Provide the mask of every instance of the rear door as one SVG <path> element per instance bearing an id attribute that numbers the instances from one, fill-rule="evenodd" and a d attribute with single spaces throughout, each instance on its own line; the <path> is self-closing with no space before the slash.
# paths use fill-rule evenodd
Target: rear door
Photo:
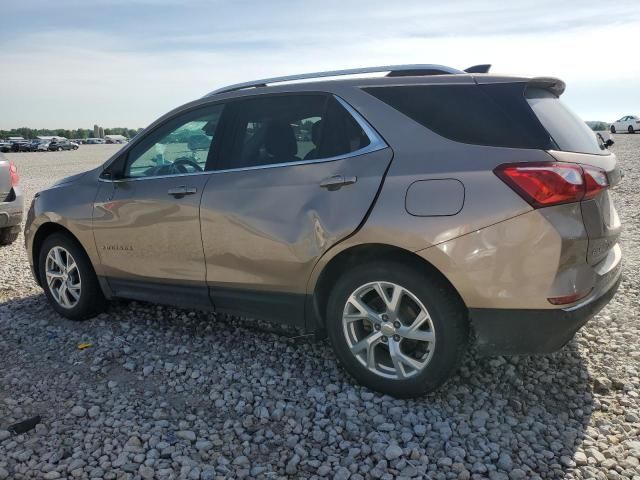
<path id="1" fill-rule="evenodd" d="M 306 284 L 313 266 L 324 252 L 358 228 L 374 200 L 393 153 L 358 114 L 342 101 L 330 95 L 305 93 L 254 97 L 229 104 L 232 130 L 224 138 L 229 140 L 219 153 L 215 166 L 202 197 L 201 220 L 207 279 L 213 302 L 218 310 L 239 310 L 288 323 L 302 324 Z"/>

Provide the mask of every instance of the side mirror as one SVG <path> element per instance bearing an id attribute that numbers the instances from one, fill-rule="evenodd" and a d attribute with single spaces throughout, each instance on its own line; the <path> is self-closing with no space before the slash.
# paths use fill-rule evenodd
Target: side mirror
<path id="1" fill-rule="evenodd" d="M 101 180 L 102 179 L 109 180 L 113 180 L 113 174 L 110 168 L 108 167 L 105 169 L 104 169 L 100 175 Z"/>
<path id="2" fill-rule="evenodd" d="M 604 144 L 606 148 L 608 148 L 612 146 L 615 142 L 610 138 L 609 139 L 608 138 Z"/>
<path id="3" fill-rule="evenodd" d="M 118 180 L 124 177 L 124 167 L 126 159 L 126 154 L 125 156 L 121 156 L 117 159 L 109 164 L 102 172 L 100 175 L 100 179 L 111 180 Z"/>

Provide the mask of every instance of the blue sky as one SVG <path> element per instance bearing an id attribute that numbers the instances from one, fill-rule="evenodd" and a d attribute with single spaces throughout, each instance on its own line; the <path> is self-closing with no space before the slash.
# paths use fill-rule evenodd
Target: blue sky
<path id="1" fill-rule="evenodd" d="M 563 98 L 583 119 L 612 121 L 625 114 L 640 114 L 640 5 L 637 0 L 597 1 L 429 1 L 283 1 L 279 0 L 222 2 L 214 0 L 93 0 L 23 1 L 3 0 L 0 12 L 0 128 L 27 126 L 42 128 L 90 128 L 95 122 L 105 126 L 143 127 L 171 108 L 226 84 L 258 78 L 311 71 L 403 63 L 439 63 L 459 68 L 479 63 L 492 63 L 494 72 L 561 77 L 569 85 Z"/>

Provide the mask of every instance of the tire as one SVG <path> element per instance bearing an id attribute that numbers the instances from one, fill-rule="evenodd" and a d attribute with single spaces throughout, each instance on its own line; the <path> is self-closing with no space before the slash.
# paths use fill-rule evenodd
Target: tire
<path id="1" fill-rule="evenodd" d="M 76 145 L 74 148 L 73 146 L 73 150 L 78 150 L 78 148 Z"/>
<path id="2" fill-rule="evenodd" d="M 58 147 L 57 150 L 57 151 L 61 151 L 64 149 L 62 147 Z"/>
<path id="3" fill-rule="evenodd" d="M 616 132 L 615 126 L 613 125 L 611 125 L 610 128 L 610 132 L 613 134 L 617 133 Z"/>
<path id="4" fill-rule="evenodd" d="M 449 285 L 435 276 L 431 277 L 401 263 L 381 261 L 356 267 L 345 274 L 339 279 L 329 297 L 327 308 L 327 332 L 338 361 L 359 383 L 371 389 L 400 398 L 421 396 L 438 388 L 456 371 L 465 353 L 469 337 L 468 314 L 465 306 Z M 385 307 L 373 308 L 382 328 L 373 328 L 373 322 L 361 319 L 346 323 L 343 319 L 343 314 L 354 313 L 351 318 L 362 317 L 348 300 L 364 292 L 363 298 L 373 303 L 382 301 L 381 295 L 376 292 L 375 282 L 381 285 L 389 299 L 397 287 L 404 291 L 399 302 L 401 314 L 396 318 L 387 310 L 388 315 L 381 315 Z M 413 323 L 411 316 L 401 312 L 416 312 L 424 307 L 430 318 L 422 324 L 429 327 L 425 330 L 415 330 L 412 334 L 407 333 L 408 326 Z M 361 340 L 367 336 L 369 341 L 377 335 L 379 339 L 374 347 L 373 370 L 367 367 L 369 348 L 357 355 L 350 350 L 362 344 Z M 403 353 L 400 370 L 391 358 L 391 351 Z M 417 333 L 423 338 L 430 336 L 436 337 L 434 342 L 404 338 Z M 409 366 L 418 363 L 417 358 L 423 363 L 420 368 Z M 418 351 L 410 352 L 418 344 Z M 412 363 L 404 364 L 408 358 Z M 385 316 L 390 321 L 384 322 Z"/>
<path id="5" fill-rule="evenodd" d="M 628 128 L 628 133 L 630 134 L 634 134 L 635 132 L 633 126 L 630 125 Z"/>
<path id="6" fill-rule="evenodd" d="M 0 229 L 0 246 L 7 246 L 15 242 L 19 236 L 20 228 L 18 227 L 7 227 Z"/>
<path id="7" fill-rule="evenodd" d="M 39 252 L 38 269 L 42 286 L 49 301 L 56 312 L 69 319 L 77 321 L 89 319 L 102 312 L 106 306 L 106 301 L 89 258 L 78 242 L 67 234 L 63 233 L 54 233 L 45 239 Z M 68 258 L 63 252 L 69 253 L 76 266 L 69 269 L 66 291 L 61 294 L 58 289 L 63 280 L 59 279 L 49 282 L 47 271 L 47 258 L 54 249 L 58 249 L 63 264 L 69 265 Z M 58 263 L 50 259 L 50 270 L 58 274 L 61 270 Z M 72 285 L 79 285 L 80 287 L 71 288 Z M 63 306 L 65 298 L 67 305 Z M 72 290 L 77 296 L 72 295 Z"/>

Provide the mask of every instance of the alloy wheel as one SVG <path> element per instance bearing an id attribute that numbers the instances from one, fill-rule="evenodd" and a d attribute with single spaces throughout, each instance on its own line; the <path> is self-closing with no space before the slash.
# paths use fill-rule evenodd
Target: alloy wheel
<path id="1" fill-rule="evenodd" d="M 431 360 L 435 349 L 436 333 L 429 312 L 416 295 L 400 285 L 389 282 L 379 281 L 365 284 L 357 288 L 347 299 L 342 315 L 344 335 L 350 351 L 359 362 L 370 371 L 382 377 L 401 380 L 411 377 L 421 372 Z"/>
<path id="2" fill-rule="evenodd" d="M 45 264 L 46 272 L 46 279 L 49 290 L 56 302 L 63 308 L 70 309 L 76 306 L 80 298 L 82 285 L 79 270 L 74 258 L 64 247 L 56 246 L 51 249 L 47 255 Z"/>

